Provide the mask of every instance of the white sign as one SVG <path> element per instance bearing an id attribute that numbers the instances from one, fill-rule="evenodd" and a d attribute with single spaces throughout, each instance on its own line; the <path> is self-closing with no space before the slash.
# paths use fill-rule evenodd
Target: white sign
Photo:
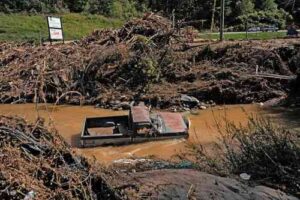
<path id="1" fill-rule="evenodd" d="M 62 40 L 63 38 L 63 33 L 61 29 L 50 29 L 52 28 L 49 29 L 50 35 L 50 39 L 55 40 Z"/>
<path id="2" fill-rule="evenodd" d="M 56 28 L 61 29 L 62 27 L 61 23 L 61 19 L 57 17 L 48 17 L 48 22 L 49 28 Z"/>

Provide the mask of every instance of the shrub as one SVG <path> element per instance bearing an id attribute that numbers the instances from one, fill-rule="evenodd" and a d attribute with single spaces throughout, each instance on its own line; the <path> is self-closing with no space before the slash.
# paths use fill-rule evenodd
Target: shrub
<path id="1" fill-rule="evenodd" d="M 245 173 L 251 175 L 251 179 L 266 185 L 284 190 L 298 196 L 299 198 L 300 184 L 300 133 L 294 133 L 284 128 L 274 125 L 269 119 L 249 117 L 249 122 L 247 126 L 236 125 L 230 122 L 226 122 L 225 130 L 224 132 L 219 125 L 219 129 L 221 142 L 217 144 L 219 151 L 217 155 L 208 155 L 203 147 L 198 145 L 190 145 L 194 158 L 203 170 L 209 168 L 208 172 L 219 172 L 240 175 L 238 174 Z"/>

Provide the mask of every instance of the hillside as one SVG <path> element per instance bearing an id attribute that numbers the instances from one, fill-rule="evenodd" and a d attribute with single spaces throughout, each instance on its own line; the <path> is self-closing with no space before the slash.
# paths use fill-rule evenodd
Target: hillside
<path id="1" fill-rule="evenodd" d="M 34 15 L 20 14 L 0 14 L 0 41 L 39 41 L 41 36 L 46 41 L 48 37 L 48 33 L 46 17 L 47 15 L 38 14 Z M 72 13 L 66 13 L 64 14 L 55 14 L 55 16 L 61 16 L 63 21 L 64 29 L 65 36 L 66 40 L 72 40 L 79 39 L 87 35 L 96 29 L 107 28 L 116 28 L 121 26 L 125 21 L 121 19 L 105 17 L 101 15 L 84 14 Z"/>

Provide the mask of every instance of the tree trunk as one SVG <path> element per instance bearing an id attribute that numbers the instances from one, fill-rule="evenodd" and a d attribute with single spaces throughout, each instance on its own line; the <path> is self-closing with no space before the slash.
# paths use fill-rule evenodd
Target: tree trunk
<path id="1" fill-rule="evenodd" d="M 214 27 L 215 25 L 215 21 L 214 23 L 215 19 L 215 15 L 216 5 L 216 0 L 213 0 L 212 16 L 211 23 L 211 29 L 210 27 L 212 33 L 214 31 L 212 30 L 216 27 Z"/>

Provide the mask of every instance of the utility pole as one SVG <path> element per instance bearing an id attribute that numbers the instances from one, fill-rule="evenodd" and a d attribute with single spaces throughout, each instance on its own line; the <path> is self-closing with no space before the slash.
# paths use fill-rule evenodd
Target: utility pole
<path id="1" fill-rule="evenodd" d="M 174 30 L 176 25 L 175 16 L 175 9 L 173 9 L 172 12 L 172 24 Z"/>
<path id="2" fill-rule="evenodd" d="M 224 15 L 225 11 L 225 0 L 221 0 L 221 12 L 220 27 L 220 41 L 223 41 L 224 39 L 224 17 L 225 13 Z"/>

